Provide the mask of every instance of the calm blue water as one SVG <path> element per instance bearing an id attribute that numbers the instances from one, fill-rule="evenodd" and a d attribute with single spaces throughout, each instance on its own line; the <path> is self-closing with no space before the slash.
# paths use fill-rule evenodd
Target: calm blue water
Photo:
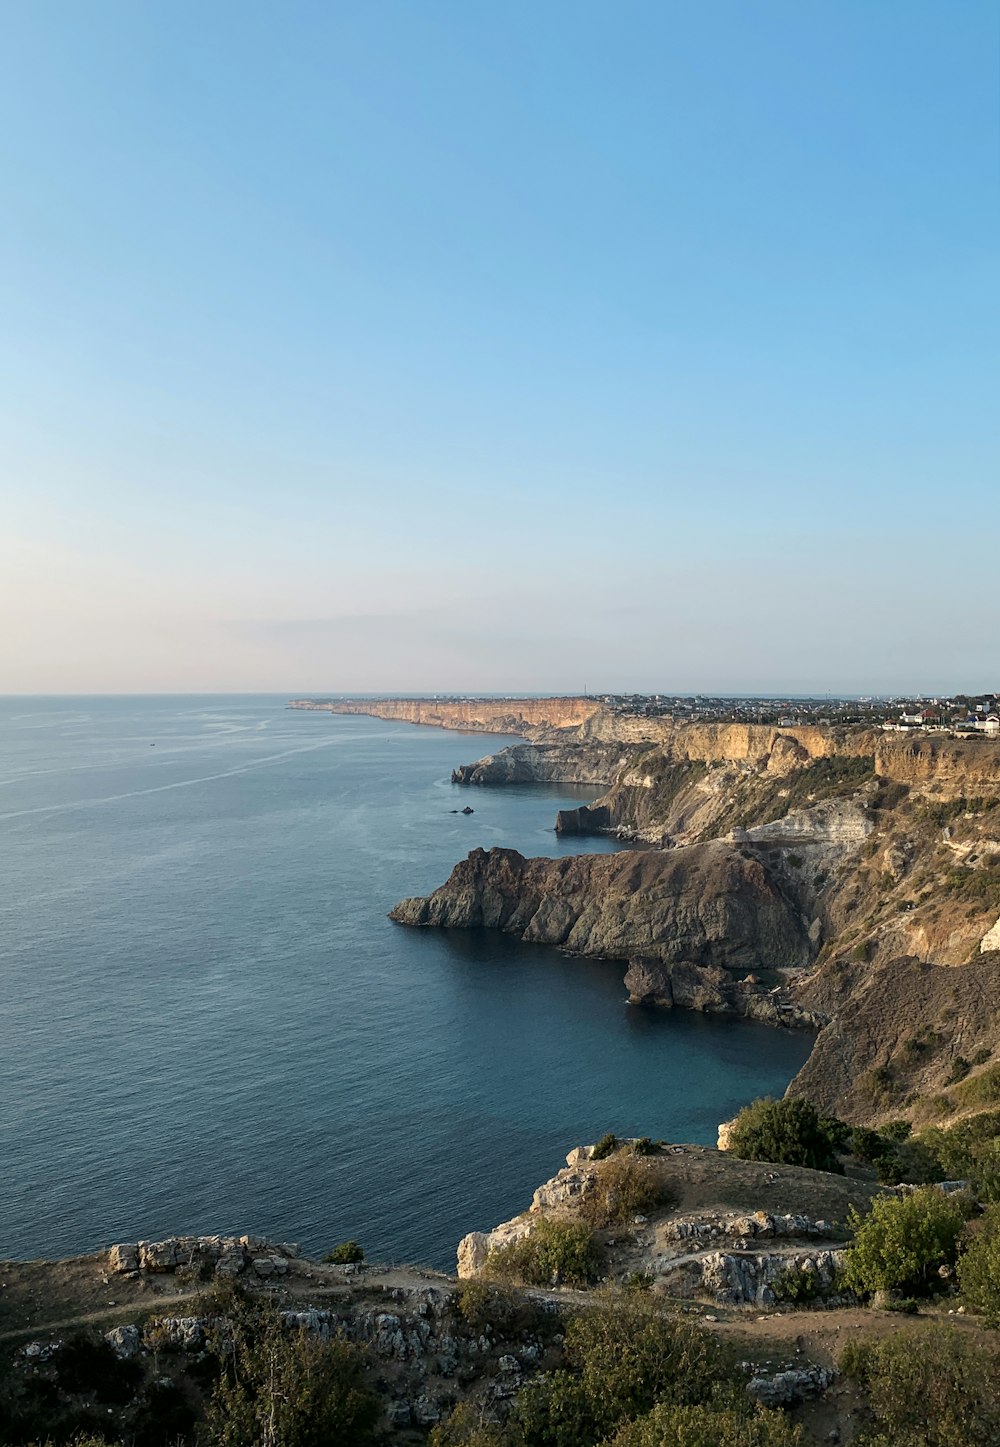
<path id="1" fill-rule="evenodd" d="M 583 841 L 558 841 L 551 828 L 557 808 L 595 793 L 571 788 L 460 791 L 448 782 L 450 768 L 509 742 L 370 720 L 290 711 L 277 698 L 0 699 L 0 1256 L 74 1254 L 118 1239 L 241 1228 L 299 1240 L 313 1251 L 355 1235 L 373 1256 L 451 1266 L 458 1238 L 523 1209 L 534 1186 L 560 1166 L 567 1148 L 610 1130 L 711 1143 L 717 1123 L 754 1094 L 782 1091 L 809 1051 L 806 1036 L 627 1008 L 619 966 L 572 959 L 498 935 L 402 930 L 384 917 L 398 898 L 434 888 L 469 848 L 505 844 L 536 855 L 578 851 Z M 448 813 L 470 801 L 473 817 Z"/>

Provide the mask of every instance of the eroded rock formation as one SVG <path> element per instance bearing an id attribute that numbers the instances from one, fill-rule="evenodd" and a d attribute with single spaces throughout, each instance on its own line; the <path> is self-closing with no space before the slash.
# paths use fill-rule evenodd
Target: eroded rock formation
<path id="1" fill-rule="evenodd" d="M 721 840 L 679 851 L 632 851 L 608 855 L 582 855 L 559 859 L 528 859 L 511 849 L 474 850 L 431 896 L 404 900 L 391 911 L 393 921 L 412 926 L 502 929 L 530 942 L 554 945 L 582 954 L 622 960 L 638 957 L 749 970 L 764 961 L 773 966 L 803 966 L 811 958 L 807 929 L 798 909 L 771 877 L 759 858 Z"/>

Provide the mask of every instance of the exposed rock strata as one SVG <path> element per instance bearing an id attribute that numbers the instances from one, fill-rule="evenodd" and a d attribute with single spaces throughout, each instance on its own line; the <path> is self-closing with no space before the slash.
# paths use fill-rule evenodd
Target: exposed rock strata
<path id="1" fill-rule="evenodd" d="M 474 850 L 432 896 L 404 900 L 391 911 L 392 920 L 413 926 L 502 929 L 531 942 L 558 946 L 582 954 L 622 960 L 634 957 L 746 969 L 764 962 L 776 966 L 802 966 L 811 958 L 808 934 L 800 913 L 773 880 L 760 860 L 723 841 L 676 851 L 637 851 L 556 859 L 527 859 L 510 849 Z"/>

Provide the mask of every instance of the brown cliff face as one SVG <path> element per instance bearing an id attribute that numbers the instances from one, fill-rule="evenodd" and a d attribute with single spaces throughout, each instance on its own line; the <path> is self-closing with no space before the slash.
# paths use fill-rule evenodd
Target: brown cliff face
<path id="1" fill-rule="evenodd" d="M 352 715 L 361 715 L 471 732 L 529 734 L 537 730 L 577 728 L 598 708 L 594 702 L 585 698 L 555 698 L 542 699 L 495 699 L 444 701 L 432 699 L 392 699 L 355 701 L 293 700 L 289 706 L 293 708 Z"/>
<path id="2" fill-rule="evenodd" d="M 800 914 L 771 879 L 759 860 L 719 841 L 681 851 L 647 851 L 553 859 L 527 859 L 511 849 L 475 850 L 454 870 L 448 881 L 430 896 L 402 901 L 390 914 L 396 922 L 416 926 L 502 929 L 531 942 L 560 946 L 580 954 L 623 960 L 639 955 L 654 959 L 746 969 L 755 965 L 800 966 L 807 962 L 811 951 Z"/>

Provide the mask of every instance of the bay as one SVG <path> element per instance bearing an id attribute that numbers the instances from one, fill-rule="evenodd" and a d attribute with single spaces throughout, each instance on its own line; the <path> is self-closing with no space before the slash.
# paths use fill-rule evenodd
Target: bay
<path id="1" fill-rule="evenodd" d="M 632 1008 L 625 1003 L 621 964 L 577 959 L 488 932 L 405 931 L 385 918 L 398 898 L 432 890 L 471 847 L 503 845 L 546 856 L 616 848 L 612 841 L 556 838 L 554 813 L 599 792 L 560 786 L 465 791 L 449 784 L 450 769 L 514 740 L 286 709 L 284 697 L 192 697 L 0 699 L 0 1257 L 64 1256 L 120 1240 L 188 1232 L 255 1230 L 318 1251 L 352 1235 L 376 1258 L 452 1267 L 458 1238 L 519 1211 L 572 1146 L 610 1131 L 711 1143 L 718 1123 L 754 1095 L 781 1093 L 808 1053 L 809 1037 L 756 1026 Z"/>

